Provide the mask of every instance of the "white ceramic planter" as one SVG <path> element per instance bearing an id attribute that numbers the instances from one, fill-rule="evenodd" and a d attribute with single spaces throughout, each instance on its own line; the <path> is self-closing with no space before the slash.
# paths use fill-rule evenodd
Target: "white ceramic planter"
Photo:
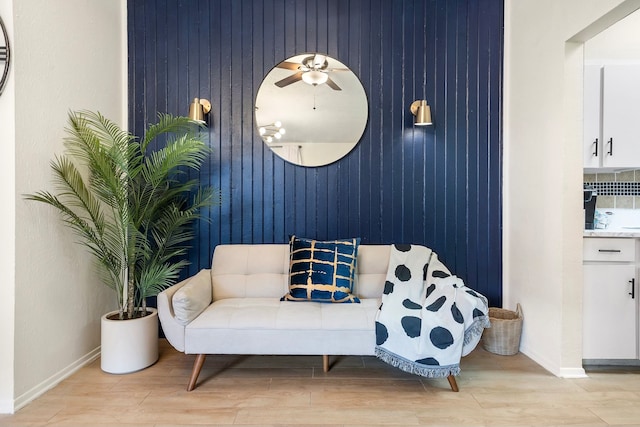
<path id="1" fill-rule="evenodd" d="M 158 359 L 158 316 L 156 308 L 148 308 L 151 314 L 141 318 L 125 320 L 110 320 L 108 317 L 119 312 L 111 312 L 104 315 L 101 319 L 101 369 L 106 372 L 116 374 L 124 374 L 141 370 L 155 363 Z"/>

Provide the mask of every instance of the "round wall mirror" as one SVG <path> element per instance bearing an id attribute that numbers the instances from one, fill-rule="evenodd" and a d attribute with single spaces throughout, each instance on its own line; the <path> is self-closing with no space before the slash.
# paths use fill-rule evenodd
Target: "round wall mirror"
<path id="1" fill-rule="evenodd" d="M 255 118 L 259 133 L 264 142 L 276 155 L 293 164 L 304 166 L 320 166 L 330 164 L 345 156 L 355 147 L 364 132 L 368 117 L 368 102 L 363 86 L 356 75 L 343 64 L 335 59 L 325 55 L 316 53 L 308 53 L 291 57 L 275 66 L 266 76 L 260 86 L 256 97 Z"/>

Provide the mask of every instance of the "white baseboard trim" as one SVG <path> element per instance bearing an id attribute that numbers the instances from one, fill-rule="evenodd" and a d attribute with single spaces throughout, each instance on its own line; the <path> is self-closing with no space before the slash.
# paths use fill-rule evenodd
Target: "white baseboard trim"
<path id="1" fill-rule="evenodd" d="M 14 412 L 14 406 L 12 401 L 10 400 L 0 400 L 0 414 L 13 414 Z"/>
<path id="2" fill-rule="evenodd" d="M 77 371 L 95 360 L 100 356 L 101 349 L 99 345 L 98 347 L 88 353 L 68 366 L 16 398 L 13 403 L 11 412 L 2 412 L 5 413 L 14 413 L 32 401 L 54 387 L 62 381 L 70 376 Z"/>
<path id="3" fill-rule="evenodd" d="M 585 371 L 584 368 L 560 368 L 558 376 L 562 378 L 588 378 L 588 376 Z"/>
<path id="4" fill-rule="evenodd" d="M 561 378 L 589 378 L 583 367 L 576 368 L 564 367 L 559 366 L 547 359 L 532 351 L 525 346 L 521 346 L 520 351 L 542 367 L 554 375 Z"/>
<path id="5" fill-rule="evenodd" d="M 521 345 L 520 352 L 527 356 L 542 367 L 554 375 L 559 376 L 560 367 L 555 364 L 551 361 L 541 356 L 529 348 L 525 345 Z"/>

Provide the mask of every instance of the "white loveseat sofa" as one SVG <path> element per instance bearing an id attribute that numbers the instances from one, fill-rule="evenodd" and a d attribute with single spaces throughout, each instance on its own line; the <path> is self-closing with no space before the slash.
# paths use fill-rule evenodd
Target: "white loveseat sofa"
<path id="1" fill-rule="evenodd" d="M 158 295 L 158 307 L 159 317 L 167 340 L 180 352 L 197 355 L 187 389 L 193 391 L 207 354 L 311 355 L 323 355 L 323 369 L 329 371 L 329 355 L 374 355 L 376 342 L 375 318 L 384 288 L 390 249 L 390 245 L 359 245 L 357 260 L 357 270 L 353 293 L 360 298 L 360 304 L 279 301 L 289 291 L 289 244 L 235 244 L 217 246 L 214 252 L 211 269 L 204 269 L 195 275 L 167 289 Z M 447 377 L 453 391 L 459 391 L 453 375 Z"/>

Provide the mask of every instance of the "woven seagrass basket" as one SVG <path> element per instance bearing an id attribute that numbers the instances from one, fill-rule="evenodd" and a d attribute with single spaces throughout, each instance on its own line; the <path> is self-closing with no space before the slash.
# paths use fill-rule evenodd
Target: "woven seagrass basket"
<path id="1" fill-rule="evenodd" d="M 488 351 L 500 355 L 513 355 L 518 354 L 522 329 L 523 318 L 520 304 L 518 302 L 516 311 L 499 308 L 489 308 L 489 316 L 491 324 L 491 328 L 485 329 L 483 333 L 483 348 Z"/>

